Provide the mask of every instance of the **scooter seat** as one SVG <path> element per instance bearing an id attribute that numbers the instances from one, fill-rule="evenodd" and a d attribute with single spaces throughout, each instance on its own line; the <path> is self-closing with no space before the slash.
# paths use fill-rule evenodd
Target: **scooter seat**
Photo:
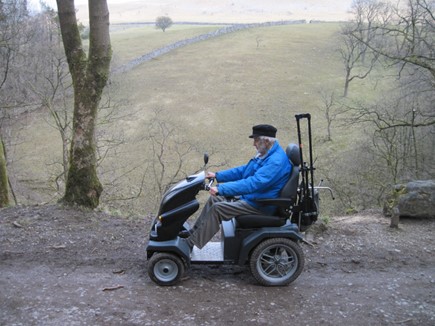
<path id="1" fill-rule="evenodd" d="M 242 215 L 235 217 L 236 221 L 236 227 L 244 229 L 254 228 L 269 227 L 278 227 L 283 226 L 286 222 L 286 218 L 281 217 L 277 216 L 261 215 Z"/>

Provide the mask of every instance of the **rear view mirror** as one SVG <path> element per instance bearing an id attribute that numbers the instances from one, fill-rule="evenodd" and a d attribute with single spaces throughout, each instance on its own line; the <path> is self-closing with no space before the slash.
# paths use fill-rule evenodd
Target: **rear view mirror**
<path id="1" fill-rule="evenodd" d="M 209 156 L 208 153 L 204 153 L 204 164 L 207 165 L 209 160 Z"/>

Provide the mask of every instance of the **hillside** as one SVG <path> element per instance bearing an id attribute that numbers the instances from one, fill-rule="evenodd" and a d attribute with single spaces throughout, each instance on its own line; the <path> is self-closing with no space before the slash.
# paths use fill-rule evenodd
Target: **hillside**
<path id="1" fill-rule="evenodd" d="M 429 326 L 435 323 L 434 285 L 435 281 L 434 240 L 435 222 L 427 220 L 402 220 L 399 230 L 389 229 L 389 221 L 375 212 L 343 217 L 332 218 L 326 227 L 313 229 L 311 236 L 314 246 L 303 245 L 306 258 L 305 270 L 295 282 L 286 287 L 273 288 L 258 286 L 246 267 L 194 265 L 179 285 L 172 287 L 158 287 L 147 277 L 145 248 L 151 220 L 140 215 L 131 220 L 96 212 L 84 211 L 52 205 L 16 207 L 0 210 L 0 325 L 264 325 L 350 325 L 354 326 L 385 325 Z"/>
<path id="2" fill-rule="evenodd" d="M 190 153 L 183 158 L 184 164 L 180 178 L 197 170 L 202 164 L 202 153 L 211 153 L 210 170 L 243 163 L 253 154 L 252 142 L 246 137 L 254 124 L 269 123 L 278 127 L 278 137 L 282 145 L 297 141 L 295 114 L 309 112 L 313 115 L 315 149 L 319 179 L 331 145 L 322 143 L 326 130 L 319 96 L 321 91 L 342 87 L 342 69 L 334 49 L 333 40 L 338 24 L 301 24 L 246 29 L 180 48 L 140 65 L 125 73 L 113 75 L 106 91 L 115 110 L 111 124 L 103 123 L 99 128 L 99 137 L 108 142 L 120 143 L 105 158 L 99 172 L 105 187 L 103 206 L 123 206 L 129 210 L 154 212 L 153 205 L 158 196 L 153 191 L 153 175 L 147 174 L 146 188 L 134 202 L 112 201 L 113 197 L 132 197 L 138 192 L 144 173 L 151 170 L 153 162 L 150 142 L 151 124 L 163 122 L 173 130 L 171 142 L 190 145 Z M 27 128 L 20 128 L 19 119 L 14 120 L 16 136 L 20 141 L 12 154 L 17 158 L 13 166 L 17 174 L 16 192 L 21 203 L 56 201 L 58 196 L 48 183 L 58 167 L 52 164 L 60 159 L 60 141 L 55 129 L 47 128 L 48 117 L 45 112 L 36 112 L 21 120 Z M 190 26 L 174 26 L 163 34 L 152 27 L 139 27 L 113 32 L 113 68 L 157 48 L 173 42 L 221 28 L 220 26 Z M 334 138 L 343 149 L 352 141 L 347 135 L 336 132 Z M 168 162 L 167 173 L 171 172 L 170 161 L 174 161 L 174 153 L 167 149 L 165 158 Z M 104 118 L 107 113 L 102 111 L 99 116 Z M 180 151 L 189 147 L 178 147 Z"/>
<path id="3" fill-rule="evenodd" d="M 99 152 L 103 160 L 99 164 L 99 176 L 105 187 L 100 207 L 109 211 L 117 210 L 122 216 L 140 212 L 153 214 L 162 189 L 157 189 L 157 182 L 166 185 L 198 170 L 202 165 L 203 152 L 210 153 L 210 169 L 214 170 L 241 164 L 253 155 L 252 143 L 247 137 L 254 124 L 269 123 L 278 127 L 278 139 L 283 147 L 297 140 L 295 114 L 310 112 L 313 118 L 314 152 L 316 167 L 316 184 L 322 179 L 342 185 L 353 181 L 340 182 L 343 170 L 351 168 L 354 161 L 351 150 L 364 131 L 359 128 L 347 129 L 334 121 L 332 128 L 332 141 L 326 141 L 327 125 L 322 98 L 323 94 L 334 94 L 338 99 L 342 93 L 344 77 L 343 65 L 337 52 L 337 33 L 340 23 L 302 24 L 248 28 L 183 46 L 153 58 L 121 73 L 112 74 L 103 99 L 98 128 Z M 12 163 L 9 171 L 20 204 L 28 204 L 57 201 L 63 194 L 63 182 L 55 182 L 61 171 L 61 144 L 58 131 L 47 127 L 52 121 L 48 112 L 37 110 L 10 119 L 10 133 L 15 145 L 8 154 Z M 222 29 L 222 25 L 175 24 L 164 33 L 150 25 L 132 24 L 112 29 L 111 36 L 113 50 L 112 71 L 155 50 L 178 42 Z M 352 100 L 376 98 L 378 94 L 387 93 L 394 84 L 380 79 L 375 73 L 362 81 L 356 80 L 351 87 Z M 156 180 L 158 164 L 151 141 L 164 137 L 162 129 L 170 135 L 164 149 L 164 170 L 162 180 Z M 349 201 L 341 202 L 336 200 L 334 210 L 346 212 Z M 331 214 L 328 206 L 331 201 L 325 199 L 322 203 L 322 213 Z M 183 163 L 178 175 L 172 176 L 180 159 Z M 109 102 L 110 110 L 104 107 Z M 348 171 L 347 175 L 353 175 L 353 171 Z"/>

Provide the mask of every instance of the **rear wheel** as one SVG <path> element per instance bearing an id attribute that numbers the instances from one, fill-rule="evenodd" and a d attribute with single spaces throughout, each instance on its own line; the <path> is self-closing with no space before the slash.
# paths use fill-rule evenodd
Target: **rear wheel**
<path id="1" fill-rule="evenodd" d="M 151 258 L 148 263 L 148 273 L 150 277 L 155 283 L 159 285 L 166 286 L 174 285 L 179 282 L 184 273 L 184 265 L 182 260 L 177 255 L 170 253 L 155 253 Z"/>
<path id="2" fill-rule="evenodd" d="M 279 286 L 286 285 L 294 281 L 302 272 L 304 265 L 304 255 L 300 246 L 295 242 L 286 238 L 272 238 L 262 241 L 253 251 L 250 258 L 250 266 L 251 272 L 254 277 L 260 284 L 268 286 Z"/>

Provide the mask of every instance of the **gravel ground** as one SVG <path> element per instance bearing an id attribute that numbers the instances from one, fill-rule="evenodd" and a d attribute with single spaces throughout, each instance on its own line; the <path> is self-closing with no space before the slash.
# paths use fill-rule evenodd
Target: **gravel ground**
<path id="1" fill-rule="evenodd" d="M 151 219 L 142 217 L 131 219 L 110 216 L 98 212 L 78 210 L 55 205 L 16 207 L 0 210 L 0 325 L 290 325 L 435 325 L 435 254 L 434 240 L 435 220 L 402 220 L 399 229 L 389 229 L 389 220 L 376 213 L 371 213 L 333 218 L 326 226 L 322 224 L 312 227 L 307 236 L 315 246 L 302 245 L 306 258 L 305 269 L 296 281 L 285 287 L 264 287 L 257 284 L 246 267 L 195 265 L 188 271 L 180 284 L 172 287 L 159 287 L 150 280 L 146 272 L 147 263 L 145 250 Z"/>

